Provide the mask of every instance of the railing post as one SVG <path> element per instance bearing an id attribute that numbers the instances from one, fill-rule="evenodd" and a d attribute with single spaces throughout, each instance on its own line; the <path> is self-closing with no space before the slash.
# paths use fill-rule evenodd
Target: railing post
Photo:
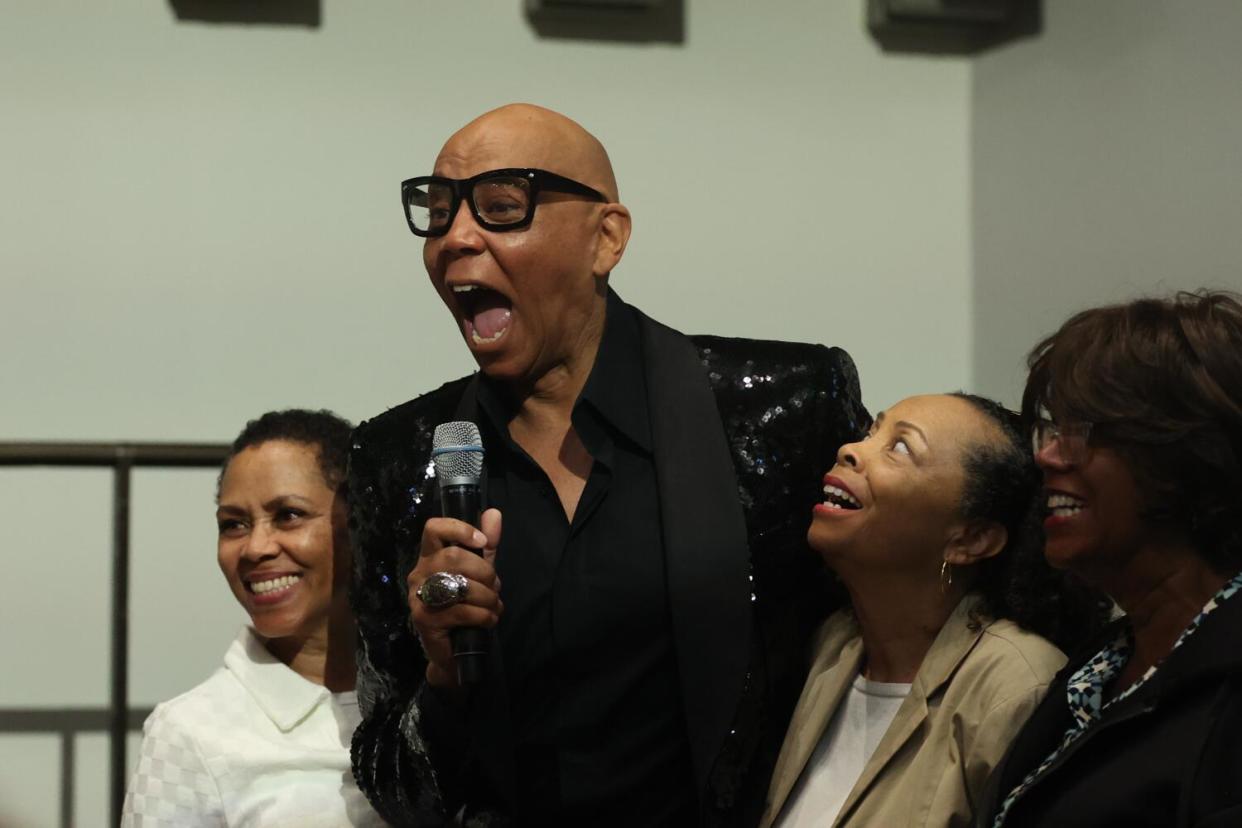
<path id="1" fill-rule="evenodd" d="M 113 472 L 112 578 L 110 674 L 110 698 L 107 710 L 54 708 L 10 709 L 0 708 L 0 735 L 18 732 L 62 734 L 61 823 L 65 826 L 74 820 L 75 740 L 80 732 L 105 730 L 109 733 L 110 759 L 108 774 L 109 807 L 112 825 L 119 824 L 125 796 L 127 733 L 138 729 L 151 710 L 128 710 L 129 534 L 131 503 L 131 473 L 134 467 L 187 468 L 218 468 L 229 449 L 228 444 L 0 442 L 0 467 L 44 466 L 90 468 L 109 467 Z"/>
<path id="2" fill-rule="evenodd" d="M 128 665 L 130 489 L 133 452 L 129 446 L 119 445 L 116 449 L 116 457 L 113 469 L 113 551 L 112 587 L 111 695 L 110 700 L 110 808 L 112 826 L 120 824 L 126 785 L 126 760 L 128 712 Z"/>
<path id="3" fill-rule="evenodd" d="M 74 800 L 76 773 L 76 754 L 75 745 L 77 732 L 71 728 L 67 727 L 60 732 L 61 744 L 61 770 L 60 823 L 61 828 L 74 828 Z"/>

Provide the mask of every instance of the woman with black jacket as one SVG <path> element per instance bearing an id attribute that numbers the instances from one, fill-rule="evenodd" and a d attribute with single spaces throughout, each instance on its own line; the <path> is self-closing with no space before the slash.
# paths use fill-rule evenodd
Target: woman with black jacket
<path id="1" fill-rule="evenodd" d="M 1062 669 L 993 778 L 981 826 L 1242 826 L 1242 594 L 1242 430 L 1242 304 L 1231 294 L 1202 292 L 1084 311 L 1034 349 L 1023 404 L 1046 487 L 1046 558 L 1109 593 L 1124 614 Z"/>

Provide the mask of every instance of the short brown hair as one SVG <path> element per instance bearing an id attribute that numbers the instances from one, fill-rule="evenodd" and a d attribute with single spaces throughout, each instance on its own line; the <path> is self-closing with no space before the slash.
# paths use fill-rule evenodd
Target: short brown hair
<path id="1" fill-rule="evenodd" d="M 1045 410 L 1054 420 L 1092 422 L 1091 441 L 1111 447 L 1126 461 L 1145 495 L 1144 519 L 1186 535 L 1209 562 L 1227 575 L 1242 565 L 1242 303 L 1234 292 L 1200 290 L 1178 293 L 1167 299 L 1150 298 L 1083 311 L 1070 318 L 1057 332 L 1038 343 L 1027 358 L 1030 371 L 1023 397 L 1022 416 L 1029 427 Z"/>

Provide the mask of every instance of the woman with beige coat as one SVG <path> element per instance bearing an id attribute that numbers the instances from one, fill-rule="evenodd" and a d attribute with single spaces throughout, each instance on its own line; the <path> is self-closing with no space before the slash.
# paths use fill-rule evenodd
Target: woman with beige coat
<path id="1" fill-rule="evenodd" d="M 825 501 L 815 507 L 808 540 L 840 578 L 851 605 L 827 620 L 814 639 L 810 672 L 786 736 L 769 790 L 762 826 L 969 826 L 989 775 L 1065 660 L 1053 641 L 1075 640 L 1102 624 L 1106 612 L 1095 596 L 1048 567 L 1041 554 L 1039 476 L 1015 415 L 990 400 L 957 394 L 908 398 L 880 415 L 865 440 L 842 447 L 824 485 Z"/>

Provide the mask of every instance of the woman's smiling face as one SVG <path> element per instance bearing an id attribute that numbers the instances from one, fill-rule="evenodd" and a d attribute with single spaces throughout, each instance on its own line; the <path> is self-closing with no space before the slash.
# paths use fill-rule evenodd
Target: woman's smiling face
<path id="1" fill-rule="evenodd" d="M 237 600 L 250 616 L 257 632 L 265 638 L 326 638 L 328 620 L 339 612 L 348 612 L 345 587 L 349 569 L 345 506 L 342 498 L 327 484 L 319 467 L 316 446 L 284 440 L 273 440 L 246 448 L 231 459 L 222 477 L 217 511 L 218 535 L 218 563 Z"/>
<path id="2" fill-rule="evenodd" d="M 1089 446 L 1077 457 L 1069 458 L 1055 441 L 1037 451 L 1035 459 L 1044 475 L 1046 557 L 1051 566 L 1073 570 L 1096 585 L 1105 585 L 1153 535 L 1154 528 L 1144 525 L 1142 490 L 1129 465 L 1117 451 L 1107 446 Z"/>
<path id="3" fill-rule="evenodd" d="M 834 467 L 824 479 L 825 502 L 815 505 L 807 542 L 840 574 L 860 568 L 934 575 L 942 561 L 942 550 L 954 527 L 961 523 L 960 507 L 965 480 L 964 459 L 970 446 L 996 437 L 997 428 L 968 401 L 947 395 L 909 397 L 878 415 L 870 432 L 863 440 L 841 446 Z"/>

